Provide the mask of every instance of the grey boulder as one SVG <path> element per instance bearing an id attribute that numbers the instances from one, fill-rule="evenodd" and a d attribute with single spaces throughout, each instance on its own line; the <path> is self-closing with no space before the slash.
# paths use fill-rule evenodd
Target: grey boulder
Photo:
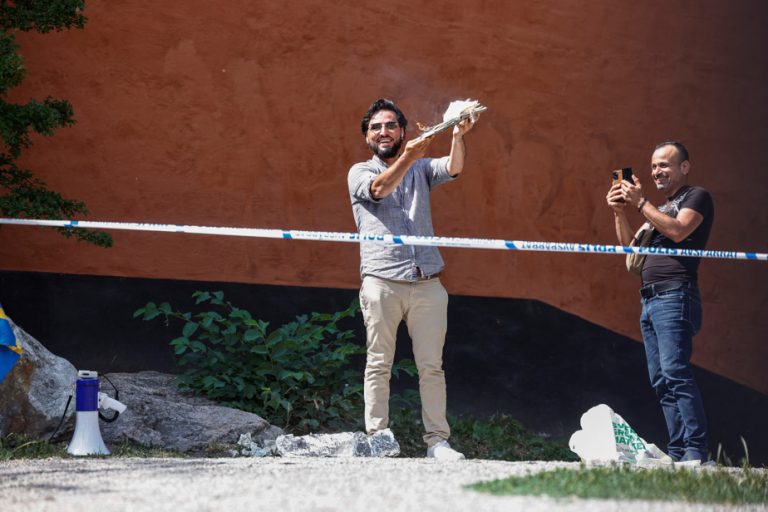
<path id="1" fill-rule="evenodd" d="M 128 407 L 113 423 L 100 422 L 102 436 L 106 444 L 112 444 L 129 441 L 145 446 L 187 452 L 202 452 L 223 445 L 235 445 L 242 434 L 250 434 L 252 439 L 263 444 L 266 440 L 273 440 L 283 433 L 282 429 L 273 426 L 256 414 L 218 405 L 211 400 L 180 391 L 175 384 L 173 375 L 150 371 L 134 373 L 115 373 L 105 375 L 119 391 L 119 401 Z M 112 387 L 105 379 L 101 379 L 100 389 L 114 398 Z M 105 417 L 113 414 L 105 411 Z"/>
<path id="2" fill-rule="evenodd" d="M 53 434 L 62 417 L 69 397 L 75 393 L 76 368 L 68 361 L 51 353 L 37 340 L 11 321 L 12 326 L 17 339 L 21 345 L 23 353 L 0 385 L 0 437 L 13 433 L 24 434 L 33 439 L 45 439 Z M 65 421 L 72 418 L 74 411 L 73 403 L 67 410 Z"/>

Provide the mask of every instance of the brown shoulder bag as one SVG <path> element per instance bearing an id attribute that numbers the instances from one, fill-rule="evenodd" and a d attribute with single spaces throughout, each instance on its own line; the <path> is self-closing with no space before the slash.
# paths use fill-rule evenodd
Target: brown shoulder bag
<path id="1" fill-rule="evenodd" d="M 640 228 L 634 236 L 630 244 L 630 247 L 644 247 L 649 245 L 653 233 L 655 229 L 650 222 L 645 222 Z M 645 254 L 629 253 L 626 257 L 626 267 L 629 272 L 640 276 L 646 255 Z"/>

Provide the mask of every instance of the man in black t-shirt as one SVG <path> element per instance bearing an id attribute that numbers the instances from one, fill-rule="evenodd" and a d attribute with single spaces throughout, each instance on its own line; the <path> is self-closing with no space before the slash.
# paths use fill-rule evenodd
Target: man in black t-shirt
<path id="1" fill-rule="evenodd" d="M 708 460 L 707 423 L 703 403 L 690 366 L 692 339 L 701 326 L 702 313 L 700 293 L 697 282 L 700 258 L 659 255 L 647 255 L 642 270 L 641 298 L 642 310 L 640 321 L 651 384 L 659 398 L 669 433 L 668 453 L 674 460 Z M 657 208 L 645 199 L 640 179 L 633 175 L 633 184 L 623 180 L 614 184 L 607 195 L 607 203 L 614 210 L 616 234 L 622 245 L 629 246 L 634 233 L 625 214 L 628 207 L 636 208 L 655 228 L 650 246 L 684 249 L 705 249 L 714 217 L 714 204 L 708 191 L 700 187 L 688 186 L 687 180 L 691 165 L 687 149 L 680 142 L 668 141 L 658 145 L 653 153 L 651 175 L 658 190 L 668 198 L 665 204 Z"/>

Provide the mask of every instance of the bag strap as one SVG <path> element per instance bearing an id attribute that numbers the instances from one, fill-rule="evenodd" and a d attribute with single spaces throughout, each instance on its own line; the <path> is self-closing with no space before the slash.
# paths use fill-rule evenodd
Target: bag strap
<path id="1" fill-rule="evenodd" d="M 634 246 L 641 245 L 645 242 L 647 243 L 650 239 L 651 234 L 655 231 L 655 227 L 651 223 L 650 221 L 646 221 L 638 230 L 631 241 L 630 246 Z"/>

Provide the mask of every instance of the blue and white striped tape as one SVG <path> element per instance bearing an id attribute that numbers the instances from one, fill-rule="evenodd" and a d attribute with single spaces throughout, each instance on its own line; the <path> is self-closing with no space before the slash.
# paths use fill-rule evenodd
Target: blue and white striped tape
<path id="1" fill-rule="evenodd" d="M 625 254 L 631 253 L 738 260 L 768 261 L 768 253 L 713 250 L 702 250 L 648 247 L 634 247 L 585 243 L 551 242 L 431 236 L 389 235 L 376 235 L 355 233 L 225 227 L 193 226 L 184 225 L 66 220 L 47 220 L 0 218 L 0 224 L 49 227 L 147 231 L 246 237 L 357 243 L 368 242 L 443 247 L 570 253 Z"/>

